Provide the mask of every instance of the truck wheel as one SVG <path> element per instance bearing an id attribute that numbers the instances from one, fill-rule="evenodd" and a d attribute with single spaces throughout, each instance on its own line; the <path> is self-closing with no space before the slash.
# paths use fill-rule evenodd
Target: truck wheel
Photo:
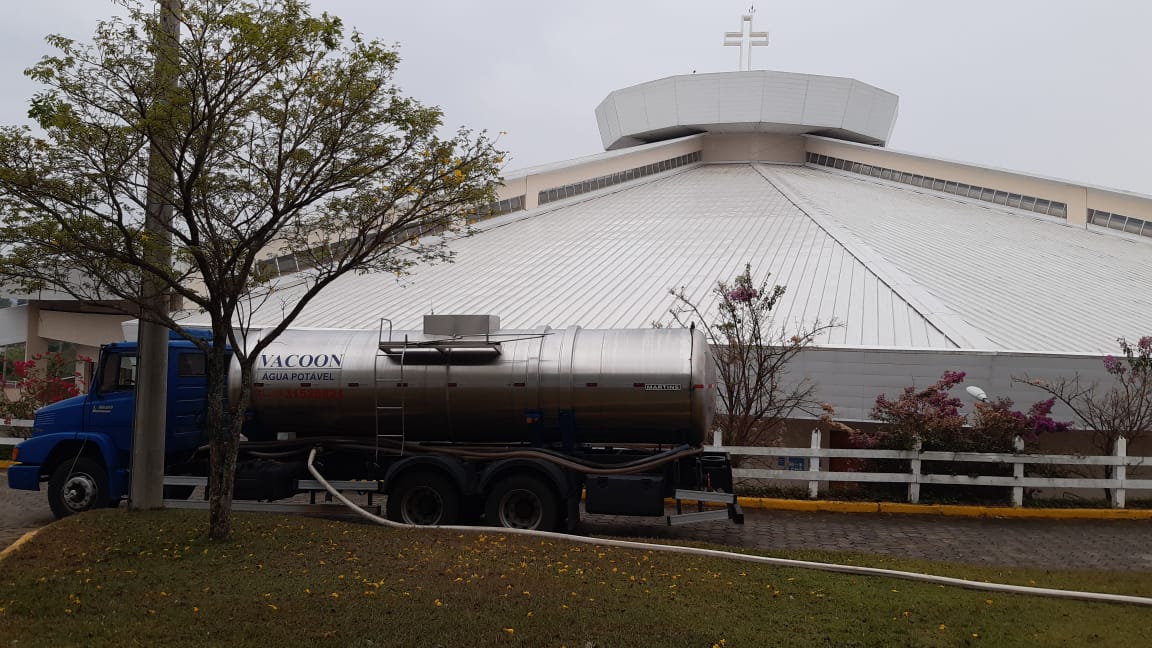
<path id="1" fill-rule="evenodd" d="M 486 500 L 485 513 L 486 524 L 490 526 L 548 531 L 555 530 L 560 517 L 559 502 L 552 489 L 538 478 L 526 475 L 516 475 L 503 480 L 490 492 Z"/>
<path id="2" fill-rule="evenodd" d="M 448 479 L 441 475 L 433 473 L 415 473 L 401 478 L 389 490 L 386 502 L 387 517 L 393 521 L 416 525 L 453 525 L 459 520 L 461 501 L 456 488 Z"/>
<path id="3" fill-rule="evenodd" d="M 98 461 L 85 457 L 81 457 L 73 461 L 67 460 L 61 463 L 52 474 L 48 486 L 48 497 L 51 510 L 58 519 L 95 508 L 102 508 L 108 505 L 108 486 L 106 470 Z"/>

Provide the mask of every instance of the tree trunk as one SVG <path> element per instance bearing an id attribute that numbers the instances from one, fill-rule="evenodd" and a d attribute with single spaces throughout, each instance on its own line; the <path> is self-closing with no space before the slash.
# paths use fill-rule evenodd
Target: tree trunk
<path id="1" fill-rule="evenodd" d="M 231 518 L 240 430 L 244 402 L 229 403 L 226 408 L 228 367 L 230 358 L 223 344 L 214 343 L 207 359 L 207 382 L 206 424 L 209 436 L 210 462 L 208 487 L 209 491 L 209 536 L 214 540 L 226 540 L 231 533 Z"/>

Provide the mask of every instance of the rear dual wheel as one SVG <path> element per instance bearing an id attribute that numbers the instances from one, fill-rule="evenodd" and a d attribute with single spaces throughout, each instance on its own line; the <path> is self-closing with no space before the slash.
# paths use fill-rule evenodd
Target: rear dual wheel
<path id="1" fill-rule="evenodd" d="M 552 488 L 542 480 L 528 475 L 515 475 L 498 482 L 486 498 L 485 511 L 485 522 L 487 526 L 548 531 L 555 531 L 561 517 L 559 500 Z"/>
<path id="2" fill-rule="evenodd" d="M 410 525 L 435 525 L 440 526 L 456 524 L 460 518 L 461 498 L 455 485 L 444 476 L 434 473 L 415 473 L 400 478 L 390 489 L 386 502 L 386 510 L 388 519 Z"/>
<path id="3" fill-rule="evenodd" d="M 551 486 L 539 478 L 528 475 L 512 475 L 498 482 L 485 498 L 484 505 L 485 524 L 489 526 L 547 531 L 554 531 L 563 517 L 560 500 Z M 386 503 L 387 517 L 392 521 L 413 525 L 453 525 L 460 521 L 463 507 L 461 495 L 453 482 L 443 475 L 429 472 L 409 474 L 400 478 L 390 487 Z"/>

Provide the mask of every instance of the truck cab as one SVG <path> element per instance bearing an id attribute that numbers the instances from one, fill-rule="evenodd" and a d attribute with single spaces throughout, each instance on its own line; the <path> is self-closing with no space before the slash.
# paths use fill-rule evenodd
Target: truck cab
<path id="1" fill-rule="evenodd" d="M 50 507 L 58 518 L 94 508 L 116 505 L 127 496 L 136 400 L 135 394 L 138 348 L 136 342 L 118 342 L 102 347 L 90 392 L 46 406 L 36 412 L 31 438 L 17 446 L 13 459 L 18 462 L 8 469 L 9 488 L 38 491 L 42 482 L 46 482 Z M 193 343 L 172 333 L 168 344 L 168 402 L 164 452 L 169 460 L 187 456 L 204 443 L 203 416 L 206 394 L 205 358 Z"/>

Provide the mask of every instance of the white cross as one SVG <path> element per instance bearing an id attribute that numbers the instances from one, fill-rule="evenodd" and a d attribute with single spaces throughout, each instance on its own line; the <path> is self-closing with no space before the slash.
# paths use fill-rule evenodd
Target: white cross
<path id="1" fill-rule="evenodd" d="M 742 16 L 741 29 L 737 32 L 725 32 L 725 46 L 740 46 L 740 71 L 751 70 L 751 54 L 753 46 L 765 46 L 769 44 L 768 35 L 766 31 L 757 32 L 752 30 L 752 23 L 754 8 L 750 8 L 749 13 Z M 747 29 L 744 28 L 747 22 Z"/>

